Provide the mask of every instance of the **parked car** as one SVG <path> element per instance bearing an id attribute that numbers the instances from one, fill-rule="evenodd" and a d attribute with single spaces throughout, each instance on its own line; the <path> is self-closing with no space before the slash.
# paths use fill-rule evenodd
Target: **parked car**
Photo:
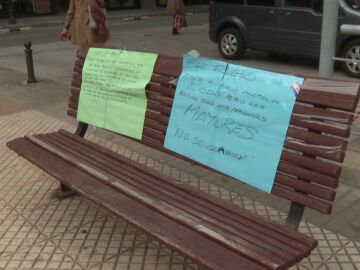
<path id="1" fill-rule="evenodd" d="M 242 57 L 247 49 L 261 50 L 313 57 L 319 57 L 320 53 L 322 22 L 323 0 L 214 0 L 210 6 L 209 22 L 210 26 L 209 36 L 212 41 L 218 44 L 219 53 L 226 59 L 238 59 Z M 339 0 L 340 6 L 338 20 L 338 33 L 336 47 L 336 56 L 351 60 L 341 62 L 342 67 L 350 76 L 360 78 L 360 35 L 346 34 L 339 30 L 342 25 L 357 25 L 360 29 L 360 0 Z"/>

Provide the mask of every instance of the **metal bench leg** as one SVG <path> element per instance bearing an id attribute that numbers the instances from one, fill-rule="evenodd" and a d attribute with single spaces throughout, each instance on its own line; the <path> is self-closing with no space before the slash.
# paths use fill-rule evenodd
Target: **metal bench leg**
<path id="1" fill-rule="evenodd" d="M 75 192 L 66 186 L 60 183 L 60 187 L 55 191 L 54 196 L 59 199 L 63 199 L 76 195 L 76 192 Z"/>
<path id="2" fill-rule="evenodd" d="M 60 184 L 60 188 L 55 192 L 54 196 L 59 199 L 63 199 L 68 197 L 76 195 L 76 192 L 75 192 L 66 186 L 62 184 Z M 75 135 L 82 137 L 84 137 L 86 133 L 88 126 L 88 124 L 81 122 L 80 123 L 79 121 L 78 126 L 75 132 Z"/>
<path id="3" fill-rule="evenodd" d="M 292 202 L 290 207 L 288 215 L 286 221 L 287 225 L 291 228 L 295 230 L 298 230 L 298 227 L 301 221 L 304 211 L 304 206 L 298 203 L 294 202 Z"/>
<path id="4" fill-rule="evenodd" d="M 84 137 L 86 133 L 88 126 L 88 124 L 81 122 L 79 122 L 77 128 L 75 132 L 75 135 L 82 137 Z"/>

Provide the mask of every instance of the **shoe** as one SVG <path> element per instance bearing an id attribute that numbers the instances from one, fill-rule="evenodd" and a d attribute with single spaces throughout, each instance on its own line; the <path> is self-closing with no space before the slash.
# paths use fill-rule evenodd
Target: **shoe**
<path id="1" fill-rule="evenodd" d="M 175 28 L 172 29 L 172 34 L 174 35 L 178 35 L 179 33 L 177 29 Z"/>

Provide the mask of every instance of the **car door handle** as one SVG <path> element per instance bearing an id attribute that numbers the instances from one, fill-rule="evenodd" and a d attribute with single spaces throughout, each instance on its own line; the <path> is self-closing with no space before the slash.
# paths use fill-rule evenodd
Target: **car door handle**
<path id="1" fill-rule="evenodd" d="M 288 16 L 292 14 L 291 12 L 287 11 L 282 11 L 284 12 L 280 12 L 280 15 L 284 16 Z"/>
<path id="2" fill-rule="evenodd" d="M 273 10 L 267 10 L 263 13 L 268 14 L 273 14 L 276 12 Z"/>

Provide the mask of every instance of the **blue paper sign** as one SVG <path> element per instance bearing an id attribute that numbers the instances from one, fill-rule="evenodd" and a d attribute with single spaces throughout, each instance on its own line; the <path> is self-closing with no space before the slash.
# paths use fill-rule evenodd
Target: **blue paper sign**
<path id="1" fill-rule="evenodd" d="M 298 86 L 304 82 L 302 78 L 274 73 L 218 61 L 184 55 L 183 70 L 178 82 L 170 119 L 165 140 L 165 147 L 171 150 L 224 173 L 267 192 L 271 191 L 296 97 Z"/>

